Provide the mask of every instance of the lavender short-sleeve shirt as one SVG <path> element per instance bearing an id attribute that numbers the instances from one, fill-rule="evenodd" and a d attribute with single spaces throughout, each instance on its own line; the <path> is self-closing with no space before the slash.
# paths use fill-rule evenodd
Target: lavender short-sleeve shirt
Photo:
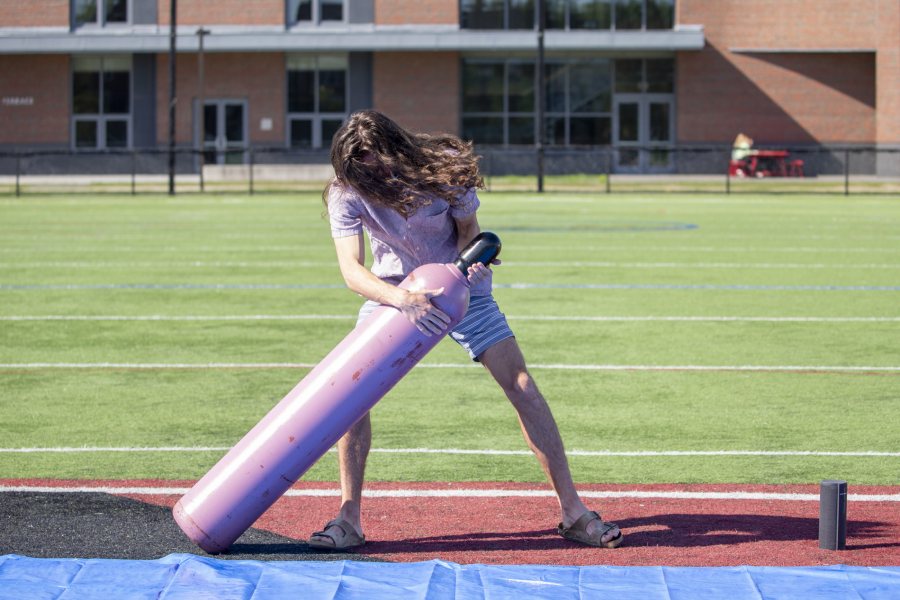
<path id="1" fill-rule="evenodd" d="M 421 207 L 407 218 L 390 208 L 367 202 L 357 191 L 334 184 L 330 189 L 327 201 L 332 237 L 337 238 L 362 234 L 364 230 L 369 237 L 373 259 L 372 272 L 380 278 L 396 285 L 411 271 L 424 264 L 453 262 L 458 255 L 457 232 L 454 218 L 464 218 L 475 213 L 481 204 L 473 188 L 461 195 L 461 202 L 455 207 L 442 198 L 434 198 L 430 204 Z M 490 279 L 474 286 L 471 291 L 472 296 L 491 294 L 491 283 Z"/>

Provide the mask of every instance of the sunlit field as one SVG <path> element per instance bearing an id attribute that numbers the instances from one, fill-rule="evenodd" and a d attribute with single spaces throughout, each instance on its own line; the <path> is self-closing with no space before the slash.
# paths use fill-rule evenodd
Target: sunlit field
<path id="1" fill-rule="evenodd" d="M 480 223 L 502 237 L 502 265 L 495 268 L 495 294 L 562 429 L 576 481 L 589 483 L 690 482 L 807 483 L 835 477 L 857 484 L 896 484 L 900 463 L 900 200 L 897 196 L 664 194 L 483 192 Z M 0 478 L 197 479 L 351 330 L 361 300 L 341 283 L 319 193 L 238 194 L 25 196 L 0 198 Z M 450 340 L 445 340 L 373 410 L 375 448 L 368 469 L 370 479 L 396 481 L 542 481 L 543 477 L 521 438 L 514 412 L 492 380 Z M 333 452 L 306 474 L 308 480 L 337 480 Z"/>

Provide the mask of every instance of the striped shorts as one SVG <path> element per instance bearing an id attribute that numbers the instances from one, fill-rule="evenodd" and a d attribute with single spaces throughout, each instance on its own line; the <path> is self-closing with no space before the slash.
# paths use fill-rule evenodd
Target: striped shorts
<path id="1" fill-rule="evenodd" d="M 450 337 L 466 350 L 474 361 L 478 361 L 482 353 L 495 344 L 514 335 L 508 324 L 505 316 L 500 310 L 492 295 L 475 296 L 470 299 L 468 309 L 463 319 L 450 333 Z M 368 301 L 360 308 L 357 324 L 370 314 L 379 304 L 373 301 Z"/>

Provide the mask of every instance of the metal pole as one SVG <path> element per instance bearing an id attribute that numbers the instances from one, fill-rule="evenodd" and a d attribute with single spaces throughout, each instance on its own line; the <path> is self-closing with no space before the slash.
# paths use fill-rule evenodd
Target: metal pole
<path id="1" fill-rule="evenodd" d="M 844 195 L 847 196 L 849 195 L 849 148 L 845 148 L 844 165 Z"/>
<path id="2" fill-rule="evenodd" d="M 175 195 L 175 137 L 176 125 L 175 121 L 176 115 L 176 40 L 177 18 L 177 0 L 170 0 L 170 36 L 169 59 L 169 117 L 168 145 L 169 195 Z"/>
<path id="3" fill-rule="evenodd" d="M 731 170 L 730 161 L 728 165 L 726 168 L 726 194 L 730 196 L 730 188 Z"/>
<path id="4" fill-rule="evenodd" d="M 545 56 L 544 38 L 545 28 L 545 11 L 544 0 L 537 0 L 536 4 L 537 16 L 537 53 L 535 94 L 536 114 L 537 188 L 538 193 L 544 192 L 544 172 L 545 168 L 544 157 L 544 116 Z"/>
<path id="5" fill-rule="evenodd" d="M 606 179 L 605 190 L 607 194 L 611 193 L 611 180 L 612 162 L 612 158 L 613 154 L 611 149 L 607 148 L 606 155 Z"/>
<path id="6" fill-rule="evenodd" d="M 16 197 L 20 197 L 21 190 L 20 189 L 20 180 L 21 160 L 21 156 L 18 154 L 16 154 L 16 177 L 15 181 Z"/>
<path id="7" fill-rule="evenodd" d="M 254 194 L 254 181 L 253 177 L 254 169 L 254 161 L 255 159 L 252 147 L 248 149 L 249 165 L 249 194 L 252 195 Z"/>
<path id="8" fill-rule="evenodd" d="M 198 62 L 198 111 L 199 133 L 198 139 L 199 149 L 199 166 L 200 192 L 205 192 L 204 171 L 205 156 L 203 151 L 205 138 L 205 95 L 204 90 L 205 86 L 204 59 L 204 37 L 210 33 L 210 31 L 201 27 L 195 31 L 199 39 Z"/>
<path id="9" fill-rule="evenodd" d="M 131 194 L 132 196 L 136 195 L 136 152 L 132 150 L 131 155 Z"/>

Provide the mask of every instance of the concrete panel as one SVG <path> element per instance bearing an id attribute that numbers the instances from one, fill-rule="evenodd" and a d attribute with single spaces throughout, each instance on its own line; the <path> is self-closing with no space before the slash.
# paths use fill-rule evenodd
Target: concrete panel
<path id="1" fill-rule="evenodd" d="M 158 11 L 157 0 L 133 0 L 131 5 L 132 11 L 132 23 L 136 25 L 153 25 L 157 23 L 157 17 Z"/>
<path id="2" fill-rule="evenodd" d="M 132 119 L 133 147 L 138 148 L 155 147 L 157 143 L 156 132 L 156 56 L 151 54 L 135 54 L 133 58 L 133 106 Z"/>
<path id="3" fill-rule="evenodd" d="M 347 0 L 348 12 L 347 19 L 350 24 L 369 24 L 375 22 L 375 0 Z"/>
<path id="4" fill-rule="evenodd" d="M 371 53 L 363 52 L 358 52 L 349 54 L 349 112 L 369 108 L 373 107 L 373 61 Z"/>

